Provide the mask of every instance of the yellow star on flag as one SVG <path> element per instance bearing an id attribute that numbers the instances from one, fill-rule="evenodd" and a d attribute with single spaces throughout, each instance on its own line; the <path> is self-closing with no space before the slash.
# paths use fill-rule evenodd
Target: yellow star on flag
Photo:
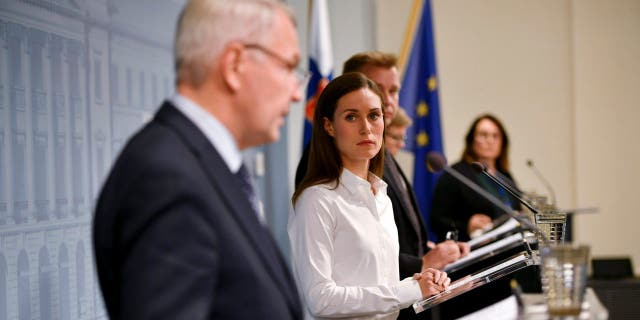
<path id="1" fill-rule="evenodd" d="M 428 80 L 427 85 L 429 91 L 434 91 L 437 87 L 437 80 L 435 76 L 436 75 L 431 75 Z"/>
<path id="2" fill-rule="evenodd" d="M 416 141 L 419 147 L 423 147 L 428 145 L 429 143 L 429 138 L 428 134 L 424 131 L 421 131 L 418 135 Z"/>
<path id="3" fill-rule="evenodd" d="M 417 116 L 419 117 L 423 117 L 427 116 L 429 112 L 429 108 L 427 104 L 423 101 L 421 101 L 421 103 L 417 106 L 416 111 Z"/>

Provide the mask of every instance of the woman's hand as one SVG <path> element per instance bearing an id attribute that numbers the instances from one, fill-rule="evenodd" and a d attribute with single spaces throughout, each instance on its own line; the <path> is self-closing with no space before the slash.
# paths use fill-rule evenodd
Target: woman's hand
<path id="1" fill-rule="evenodd" d="M 447 273 L 436 269 L 428 268 L 423 271 L 419 273 L 414 274 L 413 278 L 417 280 L 420 286 L 421 291 L 424 299 L 425 298 L 432 296 L 446 290 L 451 282 L 451 279 L 447 275 Z"/>

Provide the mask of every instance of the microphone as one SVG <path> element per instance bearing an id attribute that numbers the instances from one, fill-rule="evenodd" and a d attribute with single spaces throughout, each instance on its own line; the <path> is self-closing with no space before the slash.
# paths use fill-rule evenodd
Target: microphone
<path id="1" fill-rule="evenodd" d="M 510 186 L 514 192 L 524 199 L 527 199 L 527 196 L 520 190 L 518 188 L 515 184 L 511 179 L 500 172 L 500 171 L 496 170 L 494 177 L 504 184 Z"/>
<path id="2" fill-rule="evenodd" d="M 489 173 L 487 171 L 487 165 L 481 162 L 474 162 L 470 164 L 476 171 L 480 172 L 490 179 L 493 182 L 507 191 L 521 203 L 524 205 L 536 215 L 539 211 L 536 209 L 526 201 L 519 195 L 509 186 L 498 179 Z"/>
<path id="3" fill-rule="evenodd" d="M 499 208 L 517 221 L 531 230 L 538 235 L 545 245 L 549 245 L 549 241 L 546 235 L 534 224 L 526 218 L 518 214 L 511 208 L 506 205 L 491 194 L 480 187 L 469 179 L 450 167 L 446 165 L 446 160 L 443 155 L 434 151 L 430 151 L 426 157 L 428 171 L 435 172 L 445 171 L 462 183 Z"/>
<path id="4" fill-rule="evenodd" d="M 551 198 L 551 203 L 553 207 L 556 207 L 556 200 L 555 193 L 553 189 L 549 183 L 542 175 L 535 165 L 534 164 L 533 160 L 529 159 L 527 159 L 526 163 L 528 167 L 530 167 L 534 172 L 539 179 L 545 186 Z"/>

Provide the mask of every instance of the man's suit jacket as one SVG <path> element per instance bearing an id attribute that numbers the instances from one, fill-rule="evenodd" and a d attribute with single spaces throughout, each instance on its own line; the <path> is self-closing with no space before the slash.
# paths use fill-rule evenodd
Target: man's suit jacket
<path id="1" fill-rule="evenodd" d="M 383 176 L 383 180 L 388 184 L 387 193 L 391 200 L 393 208 L 394 217 L 398 231 L 400 249 L 399 262 L 401 278 L 410 277 L 415 273 L 420 273 L 422 266 L 422 258 L 419 254 L 419 246 L 422 246 L 422 252 L 425 253 L 429 250 L 426 245 L 428 238 L 424 222 L 422 217 L 411 185 L 393 157 L 387 150 L 385 156 Z M 391 171 L 390 165 L 395 165 L 407 188 L 407 193 L 410 201 L 408 204 L 403 196 L 402 181 L 397 181 Z M 409 215 L 409 206 L 413 207 L 415 213 L 416 213 L 418 225 L 415 225 Z M 422 243 L 419 242 L 418 233 L 421 233 Z"/>
<path id="2" fill-rule="evenodd" d="M 116 162 L 104 186 L 96 208 L 94 223 L 94 237 L 95 255 L 99 280 L 109 315 L 113 319 L 302 319 L 302 311 L 295 285 L 285 262 L 268 230 L 260 224 L 241 188 L 241 181 L 232 174 L 217 151 L 196 126 L 170 103 L 165 102 L 152 121 L 129 141 Z"/>

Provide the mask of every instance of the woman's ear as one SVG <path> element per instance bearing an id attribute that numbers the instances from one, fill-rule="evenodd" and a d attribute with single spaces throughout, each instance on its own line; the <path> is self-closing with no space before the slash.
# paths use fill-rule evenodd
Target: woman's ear
<path id="1" fill-rule="evenodd" d="M 323 123 L 325 131 L 326 131 L 329 136 L 334 137 L 335 134 L 333 126 L 331 122 L 328 118 L 324 117 L 323 119 Z"/>

